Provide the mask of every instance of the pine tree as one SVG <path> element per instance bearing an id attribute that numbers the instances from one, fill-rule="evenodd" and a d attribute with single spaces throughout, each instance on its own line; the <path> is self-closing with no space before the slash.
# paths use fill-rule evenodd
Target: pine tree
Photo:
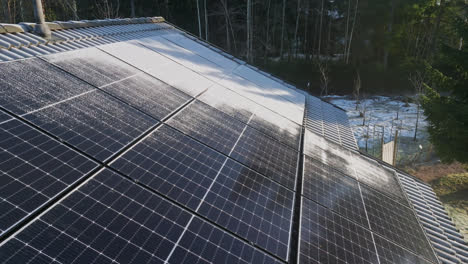
<path id="1" fill-rule="evenodd" d="M 426 94 L 423 98 L 423 109 L 429 123 L 429 131 L 431 140 L 434 145 L 437 152 L 443 161 L 449 162 L 455 160 L 462 162 L 468 162 L 468 157 L 467 153 L 468 147 L 468 48 L 464 45 L 443 45 L 441 51 L 441 59 L 437 66 L 426 66 L 430 81 L 425 84 Z M 459 38 L 460 39 L 468 39 L 468 26 L 466 20 L 459 18 L 454 18 L 453 27 Z"/>

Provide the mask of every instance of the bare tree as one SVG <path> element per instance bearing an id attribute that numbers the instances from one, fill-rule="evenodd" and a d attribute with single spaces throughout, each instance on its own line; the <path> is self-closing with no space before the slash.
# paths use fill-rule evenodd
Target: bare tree
<path id="1" fill-rule="evenodd" d="M 351 29 L 348 45 L 348 48 L 346 58 L 346 62 L 348 65 L 349 61 L 350 51 L 352 42 L 353 34 L 356 22 L 357 14 L 358 10 L 359 0 L 356 0 L 355 9 L 354 17 L 353 19 L 353 23 Z"/>
<path id="2" fill-rule="evenodd" d="M 351 0 L 348 0 L 348 7 L 346 15 L 347 16 L 346 23 L 345 32 L 344 47 L 343 60 L 346 61 L 347 48 L 348 42 L 349 23 L 350 19 L 351 5 Z"/>
<path id="3" fill-rule="evenodd" d="M 11 23 L 10 9 L 9 0 L 2 0 L 3 17 L 3 19 L 5 22 L 6 23 Z"/>
<path id="4" fill-rule="evenodd" d="M 264 60 L 264 64 L 266 64 L 268 50 L 269 48 L 269 42 L 270 20 L 270 16 L 271 0 L 268 0 L 267 8 L 266 21 L 266 30 L 265 45 Z"/>
<path id="5" fill-rule="evenodd" d="M 134 1 L 136 0 L 130 0 L 131 12 L 131 17 L 135 17 L 135 3 Z"/>
<path id="6" fill-rule="evenodd" d="M 420 107 L 421 99 L 423 92 L 424 88 L 425 78 L 424 74 L 420 71 L 416 71 L 416 72 L 410 74 L 408 78 L 412 85 L 415 90 L 415 101 L 417 105 L 417 108 L 415 130 L 413 141 L 416 141 L 417 137 L 418 126 L 420 114 Z"/>
<path id="7" fill-rule="evenodd" d="M 208 23 L 208 16 L 207 9 L 206 0 L 204 0 L 204 11 L 205 27 L 205 40 L 208 41 L 209 32 L 208 25 L 209 21 Z"/>
<path id="8" fill-rule="evenodd" d="M 198 21 L 199 37 L 201 40 L 202 36 L 201 22 L 200 11 L 199 0 L 196 0 L 197 11 Z"/>
<path id="9" fill-rule="evenodd" d="M 354 81 L 354 84 L 353 95 L 356 102 L 356 108 L 355 110 L 357 111 L 360 104 L 360 97 L 361 83 L 360 72 L 358 68 L 356 71 L 356 77 Z"/>
<path id="10" fill-rule="evenodd" d="M 321 60 L 320 58 L 318 59 L 317 60 L 317 66 L 319 70 L 320 74 L 320 84 L 321 92 L 320 96 L 327 96 L 329 91 L 329 85 L 330 81 L 329 74 L 329 67 L 328 60 Z"/>
<path id="11" fill-rule="evenodd" d="M 320 19 L 319 29 L 318 42 L 318 56 L 320 56 L 321 52 L 322 33 L 323 16 L 324 8 L 324 0 L 321 1 Z"/>
<path id="12" fill-rule="evenodd" d="M 297 11 L 296 22 L 294 38 L 295 51 L 295 55 L 297 59 L 297 50 L 298 46 L 297 39 L 299 23 L 300 13 L 300 5 L 301 1 L 299 0 L 297 2 Z"/>
<path id="13" fill-rule="evenodd" d="M 250 40 L 251 36 L 251 0 L 247 0 L 247 38 L 246 43 L 247 55 L 247 59 L 250 63 L 252 59 L 250 53 L 251 51 L 251 46 L 250 48 L 251 42 Z"/>
<path id="14" fill-rule="evenodd" d="M 99 0 L 94 3 L 96 3 L 96 7 L 95 11 L 97 16 L 99 17 L 108 18 L 114 18 L 118 17 L 120 6 L 120 1 L 118 0 Z"/>
<path id="15" fill-rule="evenodd" d="M 281 37 L 280 53 L 280 57 L 282 60 L 283 56 L 284 39 L 285 27 L 285 20 L 286 4 L 286 0 L 283 0 L 282 18 L 282 22 Z"/>

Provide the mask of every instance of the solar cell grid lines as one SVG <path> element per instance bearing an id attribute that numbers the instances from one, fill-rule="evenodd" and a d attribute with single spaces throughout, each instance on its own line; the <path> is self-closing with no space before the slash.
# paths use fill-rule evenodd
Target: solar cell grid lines
<path id="1" fill-rule="evenodd" d="M 428 264 L 432 263 L 422 258 L 399 246 L 383 238 L 378 235 L 374 235 L 374 239 L 379 257 L 380 263 L 381 264 L 407 263 L 418 264 Z"/>
<path id="2" fill-rule="evenodd" d="M 358 182 L 351 178 L 311 158 L 304 156 L 303 194 L 306 197 L 317 202 L 318 203 L 351 220 L 365 227 L 369 228 L 369 227 L 364 206 L 360 192 Z"/>
<path id="3" fill-rule="evenodd" d="M 293 190 L 295 189 L 298 160 L 298 152 L 266 136 L 253 128 L 247 127 L 235 147 L 230 156 L 251 168 L 276 181 Z"/>
<path id="4" fill-rule="evenodd" d="M 228 160 L 213 185 L 210 191 L 201 205 L 198 212 L 212 221 L 285 260 L 289 259 L 287 255 L 289 246 L 290 231 L 292 222 L 292 216 L 294 193 L 286 188 L 234 161 Z"/>
<path id="5" fill-rule="evenodd" d="M 166 123 L 197 139 L 198 140 L 227 155 L 229 154 L 242 132 L 245 126 L 247 125 L 214 108 L 199 101 L 195 101 L 169 120 Z"/>
<path id="6" fill-rule="evenodd" d="M 128 176 L 187 207 L 193 210 L 197 208 L 206 192 L 213 181 L 226 158 L 225 156 L 203 145 L 175 130 L 165 125 L 163 125 L 150 135 L 132 148 L 121 157 L 111 164 L 111 166 Z"/>
<path id="7" fill-rule="evenodd" d="M 237 263 L 243 264 L 252 263 L 283 263 L 278 260 L 242 241 L 236 238 L 224 231 L 199 218 L 195 217 L 188 227 L 177 248 L 176 247 L 168 262 L 171 263 Z"/>
<path id="8" fill-rule="evenodd" d="M 0 258 L 6 260 L 4 263 L 50 262 L 54 260 L 63 263 L 146 263 L 150 262 L 163 263 L 182 233 L 191 216 L 189 213 L 116 174 L 108 170 L 104 170 L 38 219 L 5 244 L 2 248 Z"/>
<path id="9" fill-rule="evenodd" d="M 140 74 L 114 83 L 102 88 L 106 91 L 157 119 L 161 120 L 178 108 L 191 99 L 191 97 L 180 91 L 162 82 L 155 78 L 145 74 Z"/>
<path id="10" fill-rule="evenodd" d="M 17 120 L 11 120 L 0 125 L 0 224 L 0 237 L 7 230 L 20 223 L 22 219 L 41 207 L 97 167 L 97 164 L 33 128 Z"/>
<path id="11" fill-rule="evenodd" d="M 5 113 L 0 110 L 0 124 L 10 120 L 14 118 L 13 117 Z"/>
<path id="12" fill-rule="evenodd" d="M 377 254 L 376 254 L 371 232 L 364 228 L 338 215 L 308 199 L 303 197 L 302 202 L 300 234 L 299 259 L 298 263 L 367 263 L 371 264 L 378 263 Z"/>
<path id="13" fill-rule="evenodd" d="M 98 91 L 94 91 L 61 103 L 24 116 L 24 118 L 45 130 L 97 159 L 101 161 L 105 161 L 147 130 L 158 123 L 158 121 L 124 104 L 109 96 Z"/>
<path id="14" fill-rule="evenodd" d="M 361 186 L 362 193 L 371 228 L 371 230 L 396 243 L 410 250 L 431 260 L 436 260 L 432 249 L 412 209 L 401 204 L 375 190 Z"/>
<path id="15" fill-rule="evenodd" d="M 139 73 L 138 70 L 114 57 L 96 48 L 86 48 L 73 51 L 45 56 L 43 58 L 70 73 L 98 87 L 120 80 Z"/>
<path id="16" fill-rule="evenodd" d="M 9 111 L 15 114 L 22 115 L 32 111 L 37 110 L 48 105 L 59 102 L 68 98 L 93 90 L 93 87 L 72 76 L 37 58 L 2 63 L 0 67 L 0 87 L 2 91 L 2 95 L 0 98 L 0 106 Z"/>

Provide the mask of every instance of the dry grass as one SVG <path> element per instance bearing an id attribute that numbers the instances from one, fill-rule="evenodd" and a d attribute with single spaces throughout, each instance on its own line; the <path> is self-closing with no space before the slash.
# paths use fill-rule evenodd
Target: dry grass
<path id="1" fill-rule="evenodd" d="M 457 162 L 453 162 L 455 163 L 447 164 L 440 163 L 436 164 L 423 166 L 407 169 L 410 174 L 415 176 L 425 182 L 430 182 L 451 174 L 459 174 L 467 172 L 467 165 L 462 164 Z"/>

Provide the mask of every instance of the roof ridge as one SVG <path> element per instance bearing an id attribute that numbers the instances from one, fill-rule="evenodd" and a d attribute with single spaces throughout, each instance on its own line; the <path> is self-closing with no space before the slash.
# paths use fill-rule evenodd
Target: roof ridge
<path id="1" fill-rule="evenodd" d="M 73 21 L 60 21 L 46 22 L 46 23 L 52 31 L 60 30 L 97 27 L 115 25 L 141 24 L 152 23 L 161 23 L 166 21 L 163 17 L 140 17 L 138 18 L 126 18 L 104 19 L 87 20 Z M 36 23 L 22 22 L 18 24 L 12 24 L 0 23 L 0 34 L 15 33 L 34 32 L 34 28 L 36 25 Z"/>

